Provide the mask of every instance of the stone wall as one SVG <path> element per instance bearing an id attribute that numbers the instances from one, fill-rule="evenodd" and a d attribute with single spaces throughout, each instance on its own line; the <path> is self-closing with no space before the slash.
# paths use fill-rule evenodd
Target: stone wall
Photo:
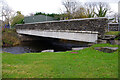
<path id="1" fill-rule="evenodd" d="M 119 31 L 120 29 L 119 30 L 120 27 L 118 23 L 109 23 L 107 28 L 109 32 L 110 31 Z"/>
<path id="2" fill-rule="evenodd" d="M 105 33 L 105 29 L 107 25 L 108 21 L 108 19 L 103 17 L 104 18 L 88 18 L 78 19 L 64 20 L 56 21 L 42 22 L 36 23 L 22 24 L 16 25 L 15 29 L 16 27 L 16 29 L 20 29 L 35 30 L 68 30 L 83 31 L 98 31 L 99 33 L 99 34 L 103 35 Z"/>

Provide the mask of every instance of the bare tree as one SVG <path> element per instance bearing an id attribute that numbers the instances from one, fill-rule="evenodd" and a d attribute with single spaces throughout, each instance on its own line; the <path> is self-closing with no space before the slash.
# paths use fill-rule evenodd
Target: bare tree
<path id="1" fill-rule="evenodd" d="M 111 13 L 109 4 L 104 2 L 88 2 L 83 5 L 85 6 L 82 5 L 78 2 L 74 0 L 66 0 L 61 3 L 63 4 L 65 8 L 65 13 L 64 11 L 65 16 L 69 19 L 74 18 L 84 18 L 89 17 L 87 18 L 96 17 L 104 17 L 109 13 Z"/>
<path id="2" fill-rule="evenodd" d="M 10 8 L 5 0 L 1 0 L 2 6 L 3 4 L 2 9 L 2 17 L 5 25 L 6 24 L 11 25 L 12 20 L 15 14 L 15 12 Z"/>
<path id="3" fill-rule="evenodd" d="M 65 12 L 68 18 L 72 18 L 72 14 L 75 13 L 75 12 L 79 5 L 78 4 L 80 3 L 74 0 L 64 0 L 62 3 L 65 8 Z"/>
<path id="4" fill-rule="evenodd" d="M 86 9 L 85 8 L 81 6 L 81 7 L 78 8 L 72 15 L 74 19 L 77 18 L 84 18 L 88 17 L 86 14 Z"/>
<path id="5" fill-rule="evenodd" d="M 114 13 L 113 15 L 114 19 L 113 23 L 117 23 L 118 21 L 118 13 Z"/>
<path id="6" fill-rule="evenodd" d="M 92 2 L 87 2 L 84 4 L 86 9 L 86 13 L 85 13 L 88 17 L 89 18 L 96 16 L 95 15 L 94 11 L 95 13 L 95 9 L 96 3 Z"/>

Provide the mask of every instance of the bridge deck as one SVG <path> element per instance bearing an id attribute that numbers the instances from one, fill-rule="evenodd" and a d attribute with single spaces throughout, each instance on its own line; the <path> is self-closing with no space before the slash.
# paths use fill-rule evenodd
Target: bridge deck
<path id="1" fill-rule="evenodd" d="M 65 31 L 56 31 L 50 30 L 52 31 L 48 30 L 49 31 L 45 30 L 46 31 L 38 30 L 17 30 L 18 33 L 21 34 L 31 35 L 38 36 L 46 37 L 57 38 L 71 40 L 79 41 L 90 42 L 96 42 L 98 34 L 97 33 L 99 32 L 89 31 L 67 31 L 69 30 Z"/>

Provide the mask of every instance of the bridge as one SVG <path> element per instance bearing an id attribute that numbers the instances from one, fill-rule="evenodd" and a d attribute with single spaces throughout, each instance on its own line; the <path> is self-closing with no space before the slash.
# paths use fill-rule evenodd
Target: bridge
<path id="1" fill-rule="evenodd" d="M 16 27 L 15 27 L 18 33 L 24 35 L 38 36 L 39 38 L 39 36 L 44 37 L 56 38 L 61 39 L 72 40 L 76 41 L 91 42 L 96 42 L 98 38 L 98 35 L 102 35 L 101 36 L 105 33 L 105 29 L 107 25 L 108 21 L 107 22 L 107 18 L 103 17 L 99 18 L 91 18 L 75 19 L 67 20 L 53 21 L 39 22 L 33 23 L 21 24 L 17 24 Z"/>

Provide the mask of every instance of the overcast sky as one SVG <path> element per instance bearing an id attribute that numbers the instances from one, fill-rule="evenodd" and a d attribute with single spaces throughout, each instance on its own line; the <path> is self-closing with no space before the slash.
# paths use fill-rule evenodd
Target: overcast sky
<path id="1" fill-rule="evenodd" d="M 23 13 L 21 14 L 28 15 L 31 13 L 39 12 L 52 13 L 60 13 L 61 12 L 60 9 L 63 8 L 62 3 L 63 0 L 6 0 L 8 4 L 13 10 L 17 11 L 21 11 Z M 97 2 L 97 1 L 101 2 L 105 1 L 109 3 L 112 10 L 112 11 L 117 12 L 118 12 L 118 3 L 120 0 L 78 0 L 76 1 L 85 2 L 89 2 L 89 1 L 93 2 Z"/>

